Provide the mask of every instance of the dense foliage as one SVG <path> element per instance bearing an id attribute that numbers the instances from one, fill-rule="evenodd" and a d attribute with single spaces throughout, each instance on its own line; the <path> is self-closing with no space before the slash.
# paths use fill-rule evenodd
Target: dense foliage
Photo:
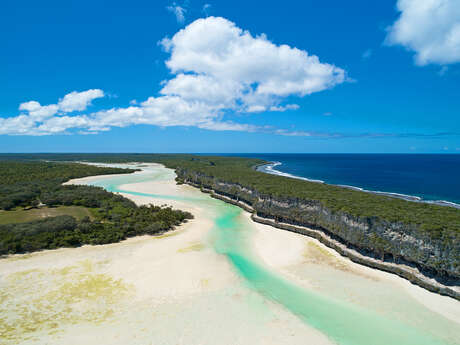
<path id="1" fill-rule="evenodd" d="M 156 234 L 170 229 L 193 217 L 190 213 L 172 209 L 168 207 L 159 207 L 151 205 L 138 207 L 131 201 L 119 195 L 108 192 L 101 188 L 92 186 L 61 185 L 67 179 L 95 175 L 133 172 L 129 169 L 100 168 L 81 164 L 34 162 L 17 162 L 5 161 L 0 163 L 0 207 L 6 210 L 20 206 L 28 207 L 35 206 L 40 202 L 49 207 L 64 205 L 69 206 L 83 206 L 91 210 L 93 221 L 88 216 L 78 222 L 74 217 L 65 215 L 24 223 L 0 225 L 0 255 L 11 253 L 19 253 L 44 249 L 51 249 L 61 247 L 73 247 L 85 244 L 102 244 L 116 242 L 131 236 L 146 234 Z"/>
<path id="2" fill-rule="evenodd" d="M 185 178 L 189 174 L 200 174 L 208 178 L 209 183 L 214 183 L 214 179 L 224 182 L 234 183 L 257 191 L 263 195 L 275 197 L 280 199 L 287 198 L 293 198 L 301 200 L 313 200 L 318 201 L 324 206 L 331 210 L 346 213 L 358 217 L 375 217 L 392 222 L 398 222 L 417 225 L 421 231 L 426 232 L 435 239 L 442 236 L 450 238 L 460 238 L 460 210 L 455 208 L 431 204 L 414 202 L 387 196 L 374 194 L 322 183 L 317 183 L 259 172 L 253 169 L 254 165 L 263 164 L 262 160 L 227 157 L 201 157 L 200 160 L 186 160 L 178 162 L 172 161 L 165 163 L 170 167 L 184 171 Z"/>
<path id="3" fill-rule="evenodd" d="M 460 282 L 460 209 L 424 203 L 420 203 L 329 185 L 262 173 L 253 169 L 254 165 L 262 163 L 258 160 L 218 157 L 201 157 L 179 161 L 166 161 L 165 164 L 177 170 L 178 182 L 191 182 L 225 196 L 250 204 L 259 216 L 291 224 L 320 228 L 344 244 L 358 250 L 363 254 L 383 259 L 402 261 L 408 264 L 414 264 L 427 274 L 445 281 Z"/>
<path id="4" fill-rule="evenodd" d="M 96 175 L 100 175 L 126 173 L 134 172 L 136 170 L 104 167 L 99 167 L 88 165 L 69 163 L 39 162 L 27 162 L 5 161 L 0 163 L 0 209 L 9 210 L 18 206 L 35 206 L 40 202 L 40 198 L 45 194 L 55 191 L 62 188 L 62 183 L 71 179 Z"/>
<path id="5" fill-rule="evenodd" d="M 322 184 L 262 173 L 255 170 L 253 166 L 268 163 L 258 159 L 214 156 L 203 156 L 178 154 L 24 154 L 22 155 L 0 155 L 0 160 L 19 160 L 26 161 L 37 160 L 60 161 L 81 161 L 115 163 L 138 162 L 158 162 L 176 170 L 180 176 L 179 183 L 184 179 L 199 176 L 199 181 L 202 186 L 213 188 L 220 183 L 230 183 L 254 191 L 259 195 L 268 198 L 290 201 L 301 201 L 318 203 L 323 207 L 334 213 L 345 214 L 372 222 L 388 222 L 394 224 L 403 224 L 405 229 L 410 229 L 410 236 L 421 238 L 442 247 L 446 256 L 453 257 L 459 254 L 457 249 L 460 242 L 460 210 L 455 208 L 408 201 L 391 197 L 363 192 L 326 184 Z M 374 242 L 373 247 L 388 247 L 388 242 L 378 245 L 381 238 L 377 238 Z M 301 218 L 299 214 L 292 214 L 292 219 Z M 455 259 L 453 265 L 458 264 L 459 260 Z M 245 200 L 252 204 L 256 200 Z M 340 232 L 340 228 L 333 231 Z"/>
<path id="6" fill-rule="evenodd" d="M 180 169 L 185 172 L 196 173 L 209 177 L 210 183 L 213 179 L 234 183 L 256 190 L 261 194 L 269 196 L 293 198 L 318 201 L 324 206 L 333 211 L 341 211 L 357 217 L 375 217 L 392 222 L 417 225 L 420 230 L 425 232 L 434 238 L 460 238 L 460 209 L 424 203 L 418 203 L 381 195 L 363 192 L 342 187 L 299 180 L 281 176 L 271 175 L 256 171 L 253 167 L 267 162 L 257 159 L 234 157 L 210 156 L 201 156 L 182 154 L 30 154 L 14 155 L 2 154 L 0 159 L 21 160 L 30 160 L 43 159 L 61 161 L 82 161 L 115 163 L 138 162 L 155 162 L 162 163 L 173 169 Z"/>

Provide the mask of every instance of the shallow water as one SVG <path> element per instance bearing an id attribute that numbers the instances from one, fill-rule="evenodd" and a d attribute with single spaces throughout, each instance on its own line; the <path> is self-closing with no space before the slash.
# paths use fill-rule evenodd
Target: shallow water
<path id="1" fill-rule="evenodd" d="M 226 256 L 246 285 L 258 292 L 263 296 L 282 305 L 308 324 L 316 328 L 338 344 L 360 345 L 415 344 L 421 345 L 438 344 L 460 344 L 460 333 L 458 325 L 438 314 L 430 311 L 413 299 L 402 290 L 376 282 L 361 281 L 353 275 L 331 269 L 318 269 L 319 265 L 306 265 L 301 269 L 319 284 L 317 289 L 309 289 L 291 282 L 284 276 L 267 267 L 253 251 L 251 240 L 253 225 L 250 220 L 242 216 L 242 210 L 237 207 L 212 198 L 205 194 L 194 193 L 187 197 L 176 195 L 161 195 L 128 191 L 120 189 L 121 185 L 143 182 L 151 180 L 168 180 L 174 177 L 172 171 L 149 167 L 145 172 L 131 175 L 119 176 L 89 183 L 104 188 L 110 191 L 157 198 L 167 200 L 178 200 L 191 203 L 209 211 L 207 214 L 214 216 L 214 227 L 210 235 L 214 248 L 218 253 Z M 355 291 L 359 299 L 355 304 L 341 296 L 340 284 L 344 284 L 343 290 Z M 383 300 L 371 302 L 375 290 L 375 296 L 387 289 L 396 289 L 388 292 Z M 363 284 L 360 289 L 359 284 L 352 285 L 355 281 Z M 347 280 L 354 281 L 347 285 Z"/>

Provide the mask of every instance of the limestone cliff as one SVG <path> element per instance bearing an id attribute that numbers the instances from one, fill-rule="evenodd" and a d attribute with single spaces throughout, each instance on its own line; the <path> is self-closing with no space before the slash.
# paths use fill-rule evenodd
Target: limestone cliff
<path id="1" fill-rule="evenodd" d="M 264 195 L 255 190 L 183 169 L 179 168 L 175 170 L 179 180 L 213 192 L 227 201 L 235 203 L 249 211 L 254 211 L 254 220 L 260 221 L 292 231 L 300 232 L 295 229 L 309 228 L 320 232 L 330 239 L 321 241 L 332 247 L 331 243 L 336 242 L 357 253 L 361 257 L 371 259 L 375 263 L 368 265 L 396 273 L 423 286 L 420 280 L 415 282 L 415 275 L 419 274 L 424 277 L 426 282 L 433 281 L 432 287 L 424 286 L 431 290 L 447 294 L 460 300 L 460 295 L 455 287 L 460 285 L 460 248 L 458 243 L 441 240 L 434 240 L 417 229 L 415 225 L 398 222 L 391 222 L 375 217 L 356 217 L 343 212 L 332 211 L 322 205 L 319 201 L 299 199 L 280 196 Z M 399 272 L 394 267 L 408 267 L 407 272 Z M 440 287 L 452 286 L 451 292 L 441 291 Z M 392 264 L 379 267 L 376 262 Z M 354 261 L 364 261 L 356 257 Z"/>

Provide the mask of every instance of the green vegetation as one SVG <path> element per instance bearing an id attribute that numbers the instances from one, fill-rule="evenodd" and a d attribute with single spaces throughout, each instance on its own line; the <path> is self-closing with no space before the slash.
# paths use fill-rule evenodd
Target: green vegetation
<path id="1" fill-rule="evenodd" d="M 258 215 L 288 223 L 322 228 L 346 245 L 354 247 L 364 254 L 384 259 L 400 260 L 418 265 L 424 272 L 444 280 L 460 280 L 460 210 L 455 208 L 423 203 L 417 203 L 391 197 L 358 191 L 331 185 L 311 182 L 263 173 L 255 170 L 253 166 L 265 163 L 259 160 L 225 157 L 193 157 L 180 160 L 163 160 L 165 165 L 175 169 L 178 176 L 178 183 L 191 182 L 237 200 L 241 200 L 253 207 Z"/>
<path id="2" fill-rule="evenodd" d="M 269 197 L 284 198 L 293 198 L 301 200 L 314 200 L 334 212 L 343 212 L 356 217 L 374 217 L 391 222 L 398 222 L 417 226 L 419 230 L 424 232 L 434 239 L 442 237 L 460 237 L 460 210 L 453 208 L 430 204 L 412 202 L 400 199 L 358 191 L 326 184 L 322 184 L 259 172 L 252 168 L 268 162 L 258 159 L 234 157 L 206 156 L 200 156 L 181 154 L 32 154 L 12 155 L 2 154 L 0 160 L 32 160 L 43 159 L 59 161 L 79 161 L 117 163 L 138 162 L 159 162 L 170 168 L 177 169 L 180 174 L 179 184 L 181 179 L 197 174 L 201 176 L 201 183 L 210 187 L 217 181 L 232 183 L 255 190 L 262 195 Z M 4 173 L 0 167 L 0 177 Z"/>
<path id="3" fill-rule="evenodd" d="M 96 175 L 133 172 L 134 170 L 125 169 L 105 168 L 72 163 L 28 162 L 0 161 L 0 209 L 0 243 L 0 255 L 25 252 L 62 247 L 74 247 L 86 244 L 103 244 L 117 242 L 131 236 L 146 234 L 158 234 L 170 229 L 193 217 L 190 213 L 172 209 L 168 207 L 159 207 L 151 205 L 138 207 L 130 200 L 97 187 L 91 186 L 61 185 L 68 179 Z M 34 209 L 38 204 L 45 204 L 46 208 Z M 44 217 L 43 219 L 29 221 L 27 220 Z"/>
<path id="4" fill-rule="evenodd" d="M 35 162 L 26 162 L 6 161 L 0 163 L 0 209 L 9 210 L 19 207 L 25 207 L 36 206 L 41 202 L 40 197 L 58 190 L 62 189 L 61 184 L 71 179 L 97 175 L 115 174 L 124 173 L 130 173 L 136 171 L 131 169 L 103 168 L 87 165 L 71 163 Z"/>
<path id="5" fill-rule="evenodd" d="M 418 264 L 423 268 L 436 275 L 460 278 L 460 210 L 455 208 L 415 202 L 363 192 L 326 184 L 322 184 L 262 173 L 255 170 L 253 166 L 268 163 L 258 159 L 232 157 L 160 154 L 25 154 L 21 155 L 0 155 L 0 160 L 10 161 L 15 160 L 81 161 L 115 163 L 140 162 L 157 162 L 176 170 L 178 183 L 191 182 L 251 205 L 259 215 L 273 218 L 278 221 L 311 226 L 321 227 L 343 242 L 360 250 L 364 253 L 383 258 L 389 257 L 395 260 L 404 260 Z M 47 193 L 42 193 L 43 202 L 53 204 Z M 74 205 L 94 207 L 85 203 L 70 203 Z M 63 202 L 65 198 L 60 198 L 61 205 L 70 205 Z"/>
<path id="6" fill-rule="evenodd" d="M 199 159 L 175 161 L 164 161 L 167 166 L 178 170 L 181 179 L 188 178 L 192 179 L 199 174 L 201 183 L 205 186 L 211 187 L 218 182 L 225 182 L 238 185 L 257 191 L 260 195 L 281 199 L 311 200 L 319 202 L 323 206 L 334 212 L 342 212 L 357 217 L 374 217 L 394 223 L 398 222 L 410 225 L 417 225 L 420 230 L 425 232 L 435 240 L 444 236 L 460 238 L 460 210 L 454 208 L 430 204 L 412 202 L 396 198 L 353 190 L 331 185 L 312 182 L 258 172 L 252 167 L 265 163 L 261 160 L 229 157 L 200 157 Z"/>

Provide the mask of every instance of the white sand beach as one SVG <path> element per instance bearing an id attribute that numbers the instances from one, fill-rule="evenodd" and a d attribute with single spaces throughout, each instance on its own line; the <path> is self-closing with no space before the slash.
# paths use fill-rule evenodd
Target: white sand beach
<path id="1" fill-rule="evenodd" d="M 214 250 L 211 234 L 216 210 L 193 200 L 211 198 L 193 187 L 175 184 L 173 172 L 158 165 L 148 164 L 161 176 L 156 179 L 123 184 L 118 187 L 124 195 L 139 204 L 165 204 L 192 212 L 196 218 L 174 230 L 159 236 L 141 236 L 108 245 L 52 250 L 0 259 L 0 331 L 3 344 L 217 344 L 332 344 L 331 340 L 279 304 L 273 302 L 248 287 L 227 258 Z M 271 269 L 294 283 L 327 296 L 369 309 L 390 317 L 409 318 L 416 324 L 430 318 L 450 319 L 454 324 L 460 324 L 460 303 L 450 298 L 431 293 L 396 276 L 356 264 L 313 239 L 297 234 L 252 222 L 247 212 L 242 212 L 242 220 L 251 233 L 251 245 L 255 254 Z M 121 178 L 127 175 L 106 175 L 69 181 L 77 184 Z M 454 329 L 449 329 L 451 339 L 459 333 Z M 146 195 L 150 194 L 175 197 L 171 199 Z M 143 177 L 144 171 L 132 175 Z M 127 192 L 141 193 L 145 195 L 132 195 Z"/>
<path id="2" fill-rule="evenodd" d="M 329 281 L 331 294 L 342 299 L 348 300 L 368 306 L 370 301 L 375 302 L 379 293 L 383 299 L 381 303 L 387 303 L 390 298 L 403 292 L 414 300 L 414 304 L 419 303 L 434 312 L 460 325 L 460 302 L 448 297 L 433 293 L 416 285 L 394 274 L 385 272 L 355 263 L 315 239 L 299 234 L 274 228 L 270 226 L 258 223 L 253 223 L 257 230 L 253 238 L 254 248 L 267 265 L 286 276 L 289 280 L 294 281 L 308 288 L 324 290 L 328 285 L 324 278 L 326 276 L 334 277 L 334 281 Z M 348 278 L 347 284 L 341 284 L 337 292 L 333 290 L 337 285 L 339 273 Z M 388 309 L 395 309 L 396 305 L 388 305 Z M 371 291 L 372 295 L 368 297 L 367 288 Z"/>
<path id="3" fill-rule="evenodd" d="M 23 255 L 16 255 L 0 260 L 0 331 L 3 344 L 216 344 L 217 338 L 219 344 L 305 344 L 306 338 L 314 344 L 332 344 L 325 336 L 306 324 L 279 305 L 269 301 L 247 287 L 224 256 L 216 253 L 210 245 L 209 233 L 213 225 L 208 211 L 187 203 L 171 200 L 168 204 L 192 212 L 196 218 L 173 231 L 157 237 L 147 236 L 134 237 L 120 243 L 97 246 L 84 246 L 79 248 L 51 250 Z M 136 190 L 160 194 L 193 196 L 201 193 L 189 186 L 176 186 L 173 179 L 121 186 L 126 190 Z M 139 204 L 148 203 L 165 204 L 165 200 L 125 194 Z M 83 183 L 115 177 L 108 175 L 75 180 L 70 183 Z"/>

